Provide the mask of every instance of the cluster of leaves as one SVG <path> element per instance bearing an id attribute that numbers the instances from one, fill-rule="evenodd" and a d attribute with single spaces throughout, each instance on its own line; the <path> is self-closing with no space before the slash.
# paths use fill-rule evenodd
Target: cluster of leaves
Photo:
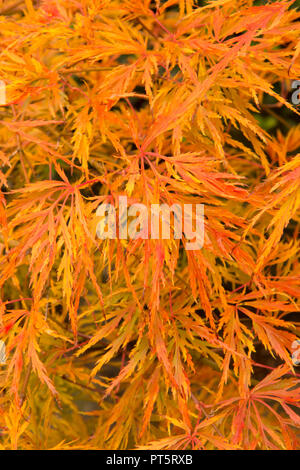
<path id="1" fill-rule="evenodd" d="M 290 81 L 300 77 L 300 15 L 293 1 L 261 2 L 250 0 L 220 0 L 201 2 L 190 0 L 43 0 L 6 1 L 0 1 L 0 77 L 6 84 L 7 104 L 1 107 L 0 150 L 0 338 L 6 345 L 7 363 L 0 365 L 0 448 L 5 449 L 147 449 L 297 449 L 299 377 L 291 359 L 292 343 L 297 339 L 300 284 L 299 268 L 300 142 L 299 108 L 289 102 Z M 129 203 L 205 204 L 205 238 L 202 250 L 186 251 L 186 240 L 157 239 L 100 240 L 96 235 L 96 208 L 105 201 L 117 205 L 119 195 L 126 195 Z"/>

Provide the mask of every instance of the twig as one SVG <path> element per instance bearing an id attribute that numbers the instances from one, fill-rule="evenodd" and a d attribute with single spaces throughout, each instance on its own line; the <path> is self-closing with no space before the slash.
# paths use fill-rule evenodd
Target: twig
<path id="1" fill-rule="evenodd" d="M 191 395 L 191 396 L 195 404 L 197 409 L 203 413 L 207 420 L 208 418 L 209 420 L 209 415 L 205 410 L 204 406 L 202 404 L 196 397 L 192 392 Z M 221 432 L 214 423 L 212 425 L 214 429 L 220 437 L 224 438 L 224 437 Z"/>
<path id="2" fill-rule="evenodd" d="M 20 396 L 20 407 L 23 404 L 26 397 L 26 392 L 30 377 L 32 369 L 32 364 L 31 359 L 30 361 L 27 368 L 22 389 Z"/>
<path id="3" fill-rule="evenodd" d="M 5 15 L 9 13 L 13 13 L 16 8 L 23 3 L 24 3 L 24 0 L 19 0 L 12 4 L 11 5 L 6 7 L 1 10 L 0 11 L 0 16 Z"/>
<path id="4" fill-rule="evenodd" d="M 160 38 L 144 24 L 141 19 L 137 17 L 136 19 L 145 30 L 156 40 L 162 41 L 161 40 L 161 38 Z"/>
<path id="5" fill-rule="evenodd" d="M 83 384 L 75 382 L 69 379 L 64 375 L 63 374 L 62 379 L 72 384 L 96 393 L 100 394 L 101 392 L 101 391 L 95 388 L 93 388 Z"/>

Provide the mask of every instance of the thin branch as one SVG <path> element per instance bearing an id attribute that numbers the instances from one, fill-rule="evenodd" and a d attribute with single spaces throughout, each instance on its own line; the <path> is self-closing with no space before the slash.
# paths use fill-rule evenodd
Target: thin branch
<path id="1" fill-rule="evenodd" d="M 24 380 L 22 390 L 20 394 L 20 405 L 21 407 L 26 397 L 26 393 L 30 377 L 32 370 L 32 361 L 30 360 L 29 364 L 28 364 Z"/>
<path id="2" fill-rule="evenodd" d="M 24 0 L 19 0 L 14 3 L 6 7 L 5 7 L 1 10 L 0 11 L 0 16 L 5 15 L 11 13 L 15 13 L 20 5 L 24 3 Z"/>
<path id="3" fill-rule="evenodd" d="M 191 393 L 191 397 L 193 400 L 195 404 L 197 409 L 203 413 L 206 419 L 209 419 L 210 417 L 209 415 L 202 404 L 196 397 L 193 393 Z M 220 437 L 224 438 L 224 437 L 221 432 L 214 423 L 212 425 L 214 429 Z"/>

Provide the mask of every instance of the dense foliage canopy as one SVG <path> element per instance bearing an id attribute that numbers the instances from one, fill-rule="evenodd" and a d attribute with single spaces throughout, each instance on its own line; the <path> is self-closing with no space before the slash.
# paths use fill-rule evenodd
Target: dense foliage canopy
<path id="1" fill-rule="evenodd" d="M 206 2 L 189 0 L 23 0 L 0 1 L 0 77 L 6 88 L 6 103 L 0 107 L 0 338 L 6 349 L 6 358 L 0 366 L 0 449 L 296 449 L 299 426 L 299 371 L 292 356 L 299 328 L 299 304 L 300 108 L 291 101 L 291 82 L 300 78 L 300 14 L 294 1 L 215 0 Z M 98 239 L 96 207 L 105 202 L 117 204 L 119 195 L 126 195 L 130 203 L 205 204 L 204 247 L 200 250 L 186 251 L 186 239 Z"/>

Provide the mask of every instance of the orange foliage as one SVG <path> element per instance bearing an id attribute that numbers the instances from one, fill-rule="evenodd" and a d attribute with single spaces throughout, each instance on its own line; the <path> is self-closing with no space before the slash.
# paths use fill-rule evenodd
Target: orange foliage
<path id="1" fill-rule="evenodd" d="M 299 333 L 299 271 L 300 141 L 299 108 L 289 101 L 290 82 L 300 78 L 300 16 L 293 1 L 218 0 L 205 2 L 189 0 L 82 0 L 0 1 L 0 77 L 6 83 L 7 104 L 0 107 L 0 288 L 0 339 L 5 343 L 7 360 L 0 366 L 0 449 L 297 449 L 299 374 L 292 359 L 293 345 Z M 186 251 L 186 239 L 98 239 L 96 208 L 103 202 L 117 203 L 119 195 L 126 195 L 130 204 L 205 204 L 205 242 L 202 250 Z"/>

